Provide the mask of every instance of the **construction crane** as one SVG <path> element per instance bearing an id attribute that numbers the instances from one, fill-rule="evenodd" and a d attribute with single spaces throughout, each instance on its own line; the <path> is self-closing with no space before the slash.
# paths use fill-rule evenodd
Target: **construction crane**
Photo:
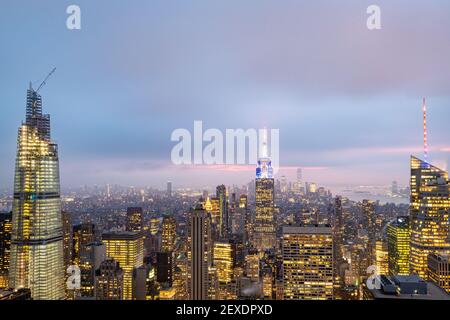
<path id="1" fill-rule="evenodd" d="M 57 67 L 53 68 L 51 72 L 50 72 L 39 86 L 37 90 L 35 92 L 37 93 L 46 83 L 46 82 L 53 73 L 55 72 L 56 68 Z"/>

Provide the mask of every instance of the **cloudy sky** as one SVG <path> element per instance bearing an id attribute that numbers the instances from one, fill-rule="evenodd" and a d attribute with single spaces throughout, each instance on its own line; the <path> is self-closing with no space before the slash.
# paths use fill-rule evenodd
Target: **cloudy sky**
<path id="1" fill-rule="evenodd" d="M 280 151 L 281 173 L 294 179 L 295 167 L 303 167 L 305 179 L 327 185 L 358 184 L 387 184 L 396 179 L 402 186 L 408 182 L 409 154 L 422 154 L 421 98 L 427 96 L 429 115 L 430 159 L 445 169 L 450 159 L 450 2 L 446 0 L 411 1 L 319 0 L 310 1 L 266 0 L 181 1 L 45 0 L 40 1 L 2 0 L 0 11 L 0 142 L 0 187 L 12 187 L 17 129 L 24 118 L 26 91 L 30 79 L 36 86 L 54 66 L 58 69 L 41 91 L 45 111 L 52 115 L 52 137 L 59 143 L 60 153 L 61 183 L 65 187 L 92 184 L 114 183 L 162 187 L 168 179 L 178 186 L 196 186 L 223 183 L 244 183 L 254 177 L 254 167 L 188 167 L 171 165 L 170 152 L 175 143 L 170 141 L 171 132 L 179 127 L 193 131 L 193 120 L 202 120 L 205 128 L 280 128 Z M 375 3 L 380 6 L 382 30 L 369 31 L 366 26 L 367 6 Z M 81 9 L 81 30 L 66 29 L 66 6 L 76 3 Z"/>

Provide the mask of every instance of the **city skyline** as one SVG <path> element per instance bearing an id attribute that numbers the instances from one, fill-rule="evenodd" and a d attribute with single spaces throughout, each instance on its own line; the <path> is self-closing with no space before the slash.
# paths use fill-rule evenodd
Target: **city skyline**
<path id="1" fill-rule="evenodd" d="M 0 188 L 12 188 L 16 125 L 21 121 L 24 102 L 23 94 L 30 79 L 36 84 L 56 65 L 57 71 L 42 90 L 43 104 L 54 119 L 53 137 L 61 146 L 61 188 L 98 184 L 114 184 L 163 187 L 169 179 L 177 186 L 201 187 L 205 185 L 248 183 L 253 177 L 254 166 L 174 166 L 170 160 L 170 133 L 177 128 L 192 128 L 193 120 L 203 120 L 207 128 L 280 128 L 280 176 L 294 177 L 296 168 L 303 168 L 305 180 L 325 185 L 388 185 L 394 180 L 403 186 L 409 183 L 407 165 L 410 154 L 421 156 L 423 152 L 421 102 L 423 96 L 427 97 L 430 162 L 445 170 L 450 160 L 449 133 L 446 120 L 450 114 L 450 94 L 447 87 L 450 64 L 446 58 L 450 53 L 448 42 L 450 26 L 443 12 L 450 5 L 435 1 L 425 4 L 407 2 L 408 11 L 381 0 L 383 28 L 378 31 L 368 31 L 365 25 L 365 3 L 349 1 L 350 7 L 321 1 L 317 4 L 274 3 L 270 1 L 247 2 L 236 12 L 233 4 L 197 5 L 135 2 L 125 8 L 112 1 L 79 2 L 83 15 L 82 30 L 70 31 L 64 28 L 66 3 L 50 1 L 19 7 L 19 2 L 6 4 L 0 15 L 0 35 L 6 45 L 0 56 L 1 67 L 0 84 L 4 90 L 0 100 L 3 109 L 0 131 L 3 147 L 0 151 Z M 23 42 L 16 40 L 28 36 L 37 38 L 35 52 L 25 51 Z M 9 24 L 15 24 L 14 36 L 7 32 Z"/>
<path id="2" fill-rule="evenodd" d="M 275 181 L 272 155 L 268 154 L 268 132 L 263 133 L 260 152 L 255 168 L 255 179 L 243 186 L 218 184 L 215 195 L 206 190 L 200 192 L 172 192 L 172 182 L 168 180 L 165 192 L 149 189 L 127 188 L 126 193 L 115 185 L 72 193 L 72 197 L 63 199 L 60 194 L 58 145 L 52 140 L 50 115 L 44 112 L 40 91 L 54 69 L 35 90 L 31 83 L 27 93 L 25 118 L 18 130 L 17 149 L 13 198 L 2 196 L 0 228 L 0 300 L 232 300 L 374 300 L 385 299 L 450 300 L 449 272 L 450 234 L 450 184 L 448 172 L 414 156 L 410 156 L 410 187 L 402 190 L 394 180 L 389 197 L 401 197 L 410 194 L 410 204 L 383 203 L 365 198 L 360 202 L 335 194 L 313 182 L 305 182 L 302 169 L 296 168 L 296 182 L 288 181 L 285 175 Z M 426 103 L 423 99 L 423 119 L 424 159 L 428 159 Z M 8 212 L 8 201 L 13 210 Z"/>
<path id="3" fill-rule="evenodd" d="M 280 302 L 317 300 L 450 301 L 450 132 L 448 124 L 450 113 L 450 3 L 399 0 L 394 6 L 391 1 L 347 0 L 338 2 L 330 0 L 300 1 L 249 0 L 239 5 L 233 1 L 174 2 L 137 0 L 126 4 L 119 0 L 80 0 L 77 4 L 56 0 L 33 2 L 19 0 L 0 5 L 0 37 L 5 49 L 0 51 L 1 120 L 0 177 L 0 300 L 65 300 L 73 302 L 115 300 L 148 301 L 151 310 L 165 300 L 164 314 L 191 315 L 271 315 Z"/>

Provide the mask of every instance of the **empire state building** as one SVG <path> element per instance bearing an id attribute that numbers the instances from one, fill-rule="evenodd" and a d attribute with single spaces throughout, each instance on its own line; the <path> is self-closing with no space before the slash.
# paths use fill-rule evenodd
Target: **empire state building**
<path id="1" fill-rule="evenodd" d="M 267 151 L 267 131 L 264 130 L 261 156 L 258 160 L 256 171 L 255 190 L 256 188 L 256 202 L 255 219 L 253 239 L 253 246 L 260 251 L 276 248 L 276 232 L 274 214 L 274 184 L 272 163 Z"/>
<path id="2" fill-rule="evenodd" d="M 62 223 L 59 173 L 59 166 L 57 144 L 51 141 L 50 134 L 50 115 L 42 113 L 42 98 L 31 86 L 27 91 L 26 118 L 18 130 L 17 149 L 14 185 L 13 216 L 12 221 L 11 256 L 9 275 L 10 287 L 15 289 L 30 288 L 33 300 L 51 300 L 64 298 L 64 278 L 63 255 Z"/>

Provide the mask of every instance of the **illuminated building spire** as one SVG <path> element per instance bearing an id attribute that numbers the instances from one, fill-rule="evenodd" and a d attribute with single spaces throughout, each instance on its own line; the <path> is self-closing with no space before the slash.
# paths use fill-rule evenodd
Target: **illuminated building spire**
<path id="1" fill-rule="evenodd" d="M 261 157 L 264 158 L 268 158 L 267 141 L 267 130 L 265 127 L 262 131 L 263 136 L 262 139 L 262 146 Z"/>
<path id="2" fill-rule="evenodd" d="M 268 144 L 267 129 L 265 128 L 261 130 L 260 131 L 260 147 L 259 154 L 260 156 L 257 163 L 256 176 L 257 179 L 264 178 L 273 178 L 273 170 L 271 162 L 271 160 L 268 155 Z"/>
<path id="3" fill-rule="evenodd" d="M 426 100 L 424 96 L 423 101 L 423 128 L 424 146 L 424 159 L 427 163 L 428 159 L 428 147 L 427 128 L 427 116 L 426 111 L 427 113 Z"/>
<path id="4" fill-rule="evenodd" d="M 267 130 L 262 128 L 259 132 L 260 143 L 259 146 L 260 150 L 259 151 L 260 157 L 257 162 L 255 186 L 255 216 L 253 230 L 252 244 L 258 251 L 262 252 L 276 247 L 276 221 L 274 215 L 274 187 L 273 170 L 271 160 L 268 156 Z"/>

